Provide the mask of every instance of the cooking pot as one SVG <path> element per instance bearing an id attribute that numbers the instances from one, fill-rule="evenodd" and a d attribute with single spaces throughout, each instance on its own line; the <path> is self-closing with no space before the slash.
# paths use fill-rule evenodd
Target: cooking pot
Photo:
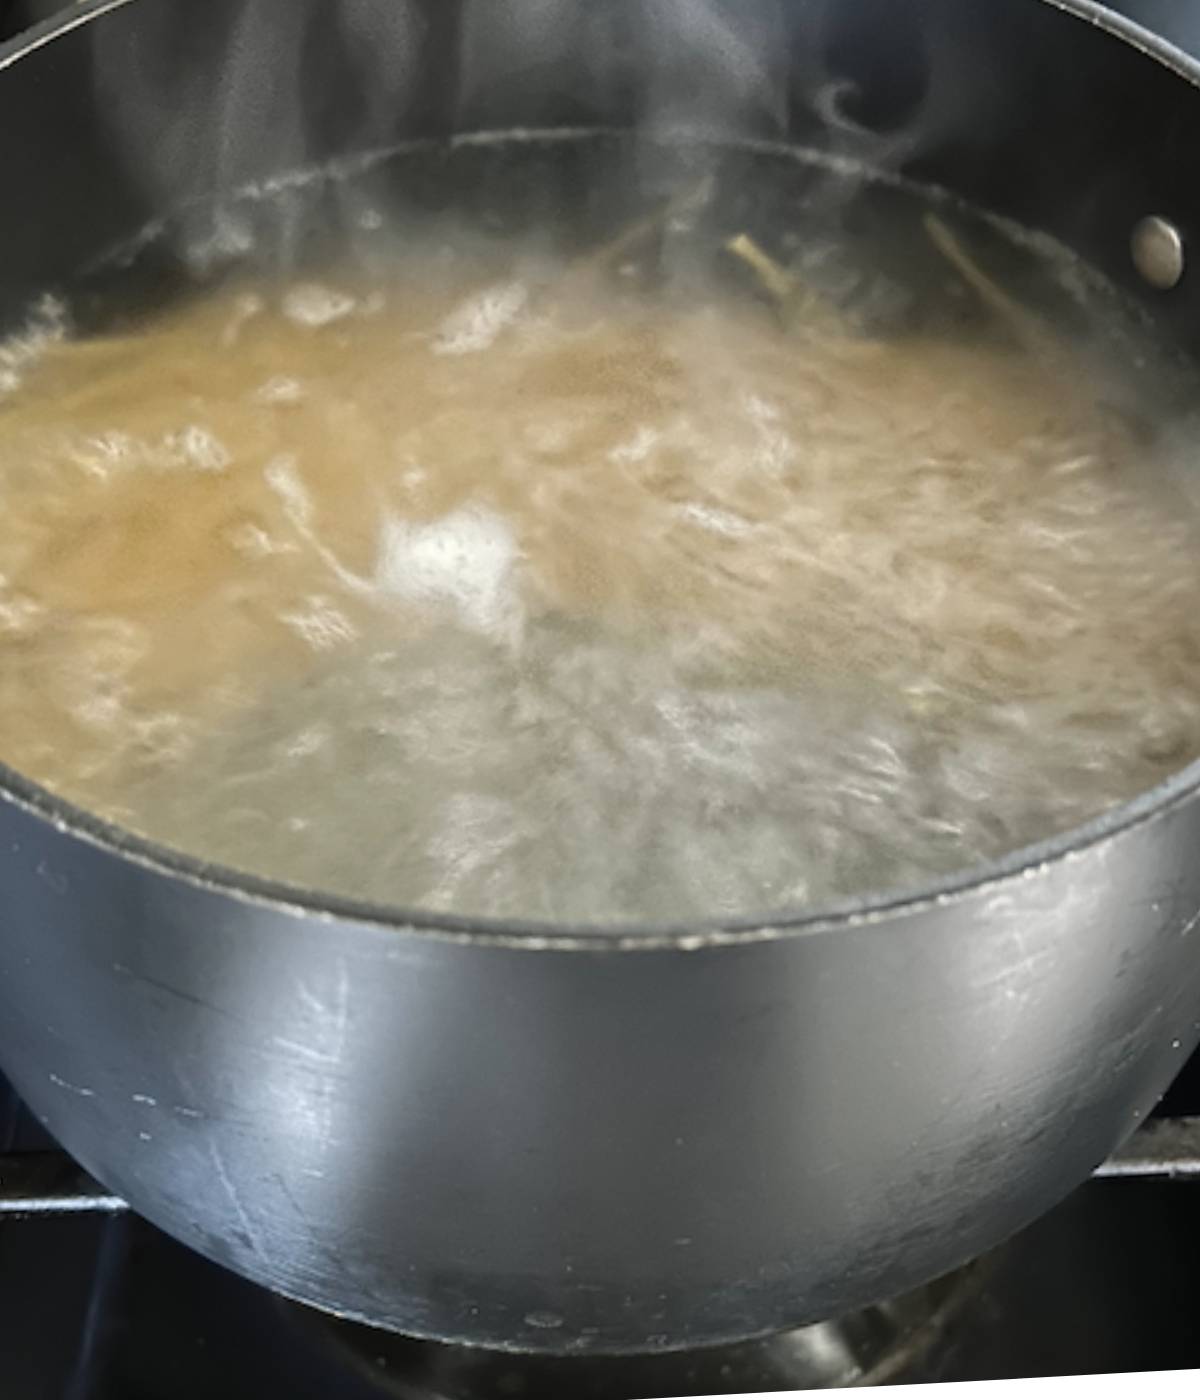
<path id="1" fill-rule="evenodd" d="M 512 1349 L 611 1352 L 699 1346 L 788 1328 L 897 1294 L 985 1252 L 1067 1195 L 1136 1127 L 1200 1039 L 1200 766 L 1065 837 L 925 890 L 811 913 L 673 928 L 522 927 L 359 905 L 205 866 L 101 823 L 5 769 L 0 782 L 0 1064 L 55 1136 L 104 1184 L 177 1239 L 282 1295 L 415 1336 Z M 382 0 L 95 0 L 0 50 L 0 320 L 12 326 L 43 287 L 70 289 L 85 268 L 171 207 L 208 205 L 226 189 L 377 144 L 486 128 L 623 126 L 646 118 L 651 92 L 669 86 L 676 117 L 870 159 L 1063 240 L 1143 303 L 1164 342 L 1189 355 L 1200 349 L 1200 282 L 1185 270 L 1189 235 L 1200 228 L 1198 69 L 1180 54 L 1084 0 L 788 0 L 662 5 L 656 44 L 638 48 L 638 5 Z M 702 12 L 719 36 L 696 83 L 686 27 Z M 1146 259 L 1145 229 L 1158 229 L 1157 258 Z"/>

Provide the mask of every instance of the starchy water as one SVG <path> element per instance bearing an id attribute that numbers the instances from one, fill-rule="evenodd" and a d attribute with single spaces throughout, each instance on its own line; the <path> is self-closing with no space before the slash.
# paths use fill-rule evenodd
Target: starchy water
<path id="1" fill-rule="evenodd" d="M 754 199 L 687 184 L 583 248 L 544 237 L 358 212 L 373 245 L 265 270 L 248 253 L 152 311 L 86 335 L 71 333 L 71 307 L 48 300 L 0 351 L 0 742 L 6 762 L 76 803 L 196 857 L 343 896 L 459 915 L 604 924 L 730 919 L 919 885 L 1065 830 L 1150 787 L 1200 754 L 1200 555 L 1188 465 L 1116 392 L 1120 356 L 1141 356 L 1135 331 L 1107 335 L 1119 309 L 1062 257 L 1044 276 L 1079 313 L 1060 322 L 977 277 L 906 193 L 905 235 L 923 248 L 924 281 L 843 254 L 837 180 L 827 170 L 803 230 L 754 225 Z"/>

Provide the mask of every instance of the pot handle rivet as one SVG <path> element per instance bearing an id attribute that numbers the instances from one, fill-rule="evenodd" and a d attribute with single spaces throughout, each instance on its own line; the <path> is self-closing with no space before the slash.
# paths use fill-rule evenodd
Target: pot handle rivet
<path id="1" fill-rule="evenodd" d="M 1135 225 L 1131 239 L 1131 252 L 1134 266 L 1146 283 L 1159 290 L 1168 291 L 1176 287 L 1182 279 L 1186 265 L 1184 241 L 1179 229 L 1164 217 L 1149 216 L 1142 219 Z"/>

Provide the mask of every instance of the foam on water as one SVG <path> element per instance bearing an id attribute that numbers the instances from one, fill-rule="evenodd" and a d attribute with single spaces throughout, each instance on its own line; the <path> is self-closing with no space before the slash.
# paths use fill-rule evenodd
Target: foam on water
<path id="1" fill-rule="evenodd" d="M 415 525 L 396 518 L 386 518 L 382 525 L 375 583 L 382 592 L 411 601 L 432 600 L 450 603 L 460 621 L 485 633 L 496 634 L 519 623 L 520 603 L 512 576 L 520 554 L 512 533 L 500 516 L 479 508 L 466 508 L 426 524 Z"/>
<path id="2" fill-rule="evenodd" d="M 300 325 L 312 328 L 320 328 L 349 316 L 356 308 L 357 303 L 354 298 L 322 285 L 314 283 L 304 283 L 289 290 L 284 296 L 283 305 L 284 314 L 291 320 Z"/>
<path id="3" fill-rule="evenodd" d="M 62 340 L 67 333 L 68 323 L 67 308 L 59 298 L 47 295 L 39 301 L 23 330 L 0 344 L 0 399 L 18 389 L 25 373 L 39 361 L 48 349 Z"/>
<path id="4" fill-rule="evenodd" d="M 65 308 L 44 309 L 0 354 L 11 388 L 0 409 L 0 727 L 6 760 L 85 805 L 204 858 L 360 898 L 468 915 L 597 923 L 726 918 L 908 886 L 982 862 L 1077 824 L 1146 789 L 1200 753 L 1200 557 L 1192 443 L 1177 433 L 1149 445 L 1097 400 L 1090 361 L 1042 364 L 991 328 L 874 337 L 825 317 L 786 327 L 763 298 L 716 276 L 653 287 L 632 255 L 602 278 L 527 246 L 445 252 L 309 267 L 282 286 L 244 278 L 167 311 L 135 337 L 70 342 Z M 232 217 L 200 260 L 206 273 L 248 245 L 247 223 Z M 891 317 L 906 298 L 876 278 L 869 306 Z M 835 266 L 830 250 L 803 244 L 800 264 Z"/>
<path id="5" fill-rule="evenodd" d="M 478 354 L 490 348 L 501 334 L 515 324 L 525 309 L 529 299 L 529 289 L 520 282 L 511 282 L 488 288 L 452 311 L 440 327 L 434 344 L 436 353 L 455 356 Z"/>

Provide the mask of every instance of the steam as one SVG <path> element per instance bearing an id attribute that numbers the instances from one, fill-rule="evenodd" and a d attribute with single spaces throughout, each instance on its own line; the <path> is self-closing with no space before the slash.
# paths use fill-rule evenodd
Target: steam
<path id="1" fill-rule="evenodd" d="M 522 124 L 544 124 L 548 113 L 618 112 L 623 100 L 629 104 L 617 123 L 633 122 L 645 134 L 723 135 L 784 134 L 787 114 L 786 28 L 780 0 L 734 5 L 723 0 L 658 0 L 655 4 L 590 6 L 571 0 L 532 0 L 522 5 L 497 5 L 486 0 L 468 0 L 462 16 L 459 114 L 466 126 L 488 125 L 497 107 L 519 116 Z"/>
<path id="2" fill-rule="evenodd" d="M 590 5 L 578 0 L 461 0 L 247 0 L 243 4 L 187 6 L 140 3 L 90 26 L 95 79 L 124 182 L 136 189 L 147 212 L 174 211 L 193 264 L 200 272 L 246 256 L 251 236 L 228 195 L 264 183 L 287 203 L 280 177 L 416 139 L 491 129 L 631 128 L 644 138 L 638 158 L 653 177 L 655 150 L 670 141 L 802 141 L 875 169 L 896 170 L 926 138 L 933 104 L 922 41 L 908 9 L 866 0 L 847 7 L 832 0 L 661 0 Z M 346 233 L 363 218 L 347 182 Z M 281 249 L 266 250 L 290 260 L 296 236 L 284 227 Z M 884 111 L 871 104 L 876 87 L 883 93 Z M 844 174 L 836 197 L 847 197 Z"/>
<path id="3" fill-rule="evenodd" d="M 120 178 L 140 194 L 143 208 L 176 219 L 191 262 L 199 272 L 246 255 L 251 235 L 231 210 L 230 195 L 356 152 L 385 148 L 400 139 L 417 87 L 426 23 L 417 0 L 247 0 L 239 6 L 184 6 L 141 3 L 89 27 L 98 106 L 110 128 L 112 148 Z"/>

